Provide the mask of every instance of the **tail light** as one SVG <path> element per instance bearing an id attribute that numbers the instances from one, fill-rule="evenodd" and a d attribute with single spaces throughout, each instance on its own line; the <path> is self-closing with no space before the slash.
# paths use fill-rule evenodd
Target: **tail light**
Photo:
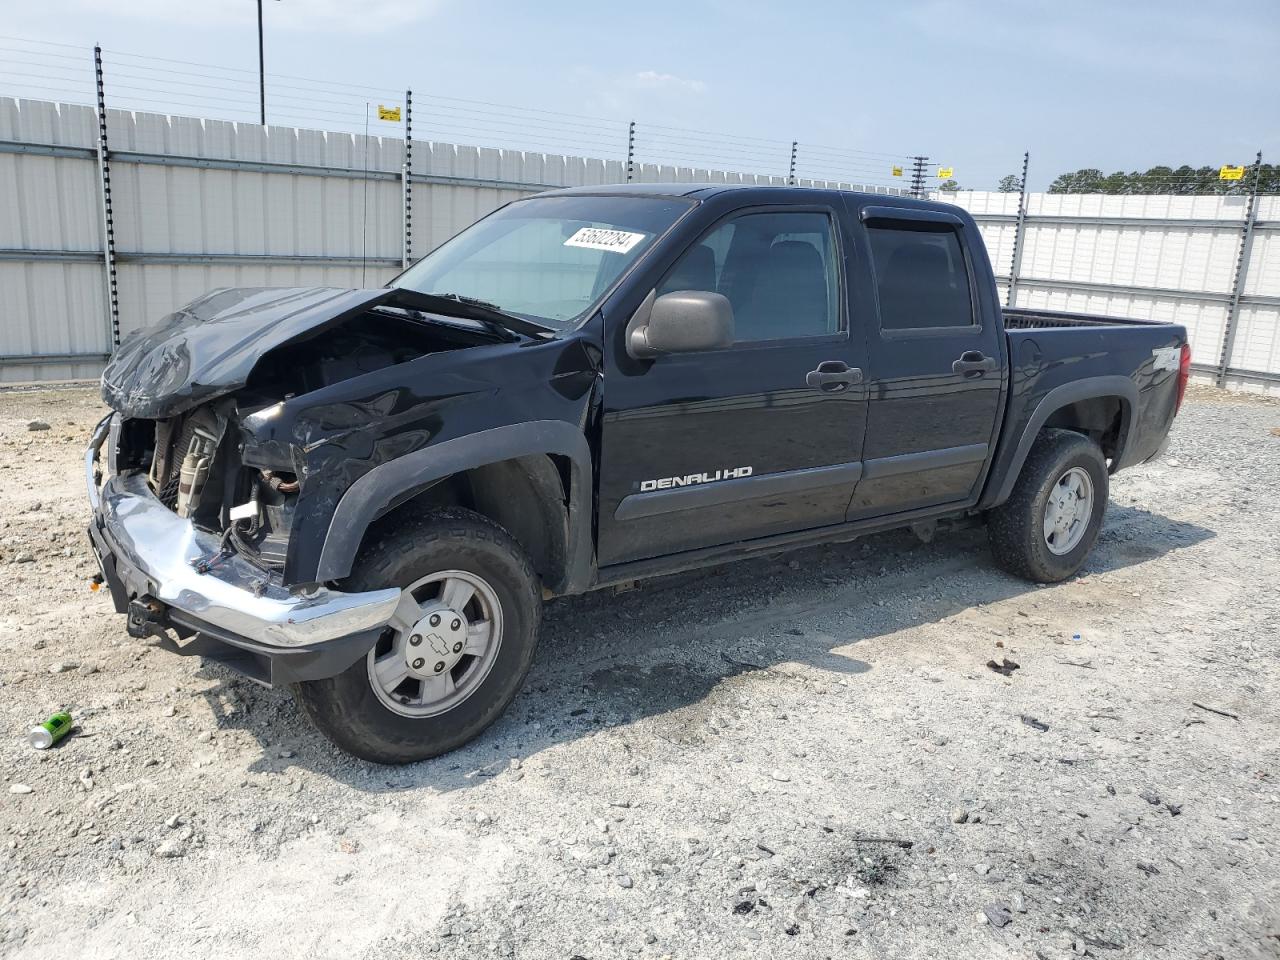
<path id="1" fill-rule="evenodd" d="M 1183 402 L 1191 370 L 1191 349 L 1189 343 L 1184 343 L 1181 348 L 1177 385 L 1175 411 L 1175 416 Z"/>

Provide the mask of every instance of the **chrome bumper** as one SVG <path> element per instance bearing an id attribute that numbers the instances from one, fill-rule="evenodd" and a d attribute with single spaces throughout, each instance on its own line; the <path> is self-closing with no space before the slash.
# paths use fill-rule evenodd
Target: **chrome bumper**
<path id="1" fill-rule="evenodd" d="M 107 476 L 99 488 L 97 477 L 101 451 L 115 418 L 107 418 L 96 429 L 85 459 L 86 481 L 94 516 L 91 533 L 96 553 L 108 552 L 129 599 L 148 597 L 232 635 L 274 647 L 295 648 L 319 644 L 381 627 L 390 619 L 400 599 L 400 588 L 348 594 L 322 587 L 309 594 L 295 593 L 272 582 L 262 570 L 235 554 L 222 558 L 201 574 L 194 565 L 219 553 L 221 539 L 171 512 L 153 495 L 142 475 L 112 476 L 105 464 L 100 471 Z"/>

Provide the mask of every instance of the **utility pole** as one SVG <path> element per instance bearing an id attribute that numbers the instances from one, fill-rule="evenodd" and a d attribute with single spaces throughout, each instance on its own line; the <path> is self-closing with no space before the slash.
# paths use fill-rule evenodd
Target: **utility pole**
<path id="1" fill-rule="evenodd" d="M 796 173 L 798 142 L 794 140 L 791 145 L 790 163 L 788 179 L 788 185 L 793 186 L 797 185 Z"/>
<path id="2" fill-rule="evenodd" d="M 263 14 L 263 0 L 257 0 L 258 51 L 259 57 L 260 91 L 260 124 L 266 126 L 265 89 L 265 68 Z"/>
<path id="3" fill-rule="evenodd" d="M 927 162 L 929 158 L 925 156 L 915 156 L 910 158 L 913 162 L 911 187 L 913 196 L 918 199 L 923 199 L 925 195 L 925 183 Z"/>

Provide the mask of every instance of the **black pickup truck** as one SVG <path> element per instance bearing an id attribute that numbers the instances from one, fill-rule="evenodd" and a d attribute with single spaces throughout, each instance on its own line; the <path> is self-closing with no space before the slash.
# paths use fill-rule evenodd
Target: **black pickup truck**
<path id="1" fill-rule="evenodd" d="M 631 185 L 556 191 L 513 202 L 471 226 L 380 289 L 218 289 L 125 341 L 103 375 L 103 397 L 114 412 L 98 426 L 86 456 L 93 545 L 113 600 L 134 635 L 155 635 L 169 650 L 221 660 L 266 684 L 293 686 L 307 714 L 337 744 L 362 758 L 394 764 L 434 756 L 475 738 L 516 696 L 533 656 L 544 598 L 906 525 L 927 539 L 941 520 L 985 521 L 996 563 L 1037 583 L 1064 580 L 1080 568 L 1102 524 L 1110 473 L 1158 455 L 1183 397 L 1191 360 L 1185 330 L 1177 325 L 1001 309 L 988 255 L 972 218 L 953 205 L 830 190 L 712 185 Z"/>

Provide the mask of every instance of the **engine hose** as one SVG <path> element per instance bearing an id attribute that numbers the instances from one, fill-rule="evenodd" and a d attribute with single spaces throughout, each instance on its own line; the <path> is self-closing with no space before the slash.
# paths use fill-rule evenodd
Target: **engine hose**
<path id="1" fill-rule="evenodd" d="M 298 492 L 300 485 L 297 480 L 291 481 L 286 481 L 282 479 L 269 470 L 262 470 L 261 474 L 264 480 L 272 490 L 282 494 L 293 494 Z"/>

